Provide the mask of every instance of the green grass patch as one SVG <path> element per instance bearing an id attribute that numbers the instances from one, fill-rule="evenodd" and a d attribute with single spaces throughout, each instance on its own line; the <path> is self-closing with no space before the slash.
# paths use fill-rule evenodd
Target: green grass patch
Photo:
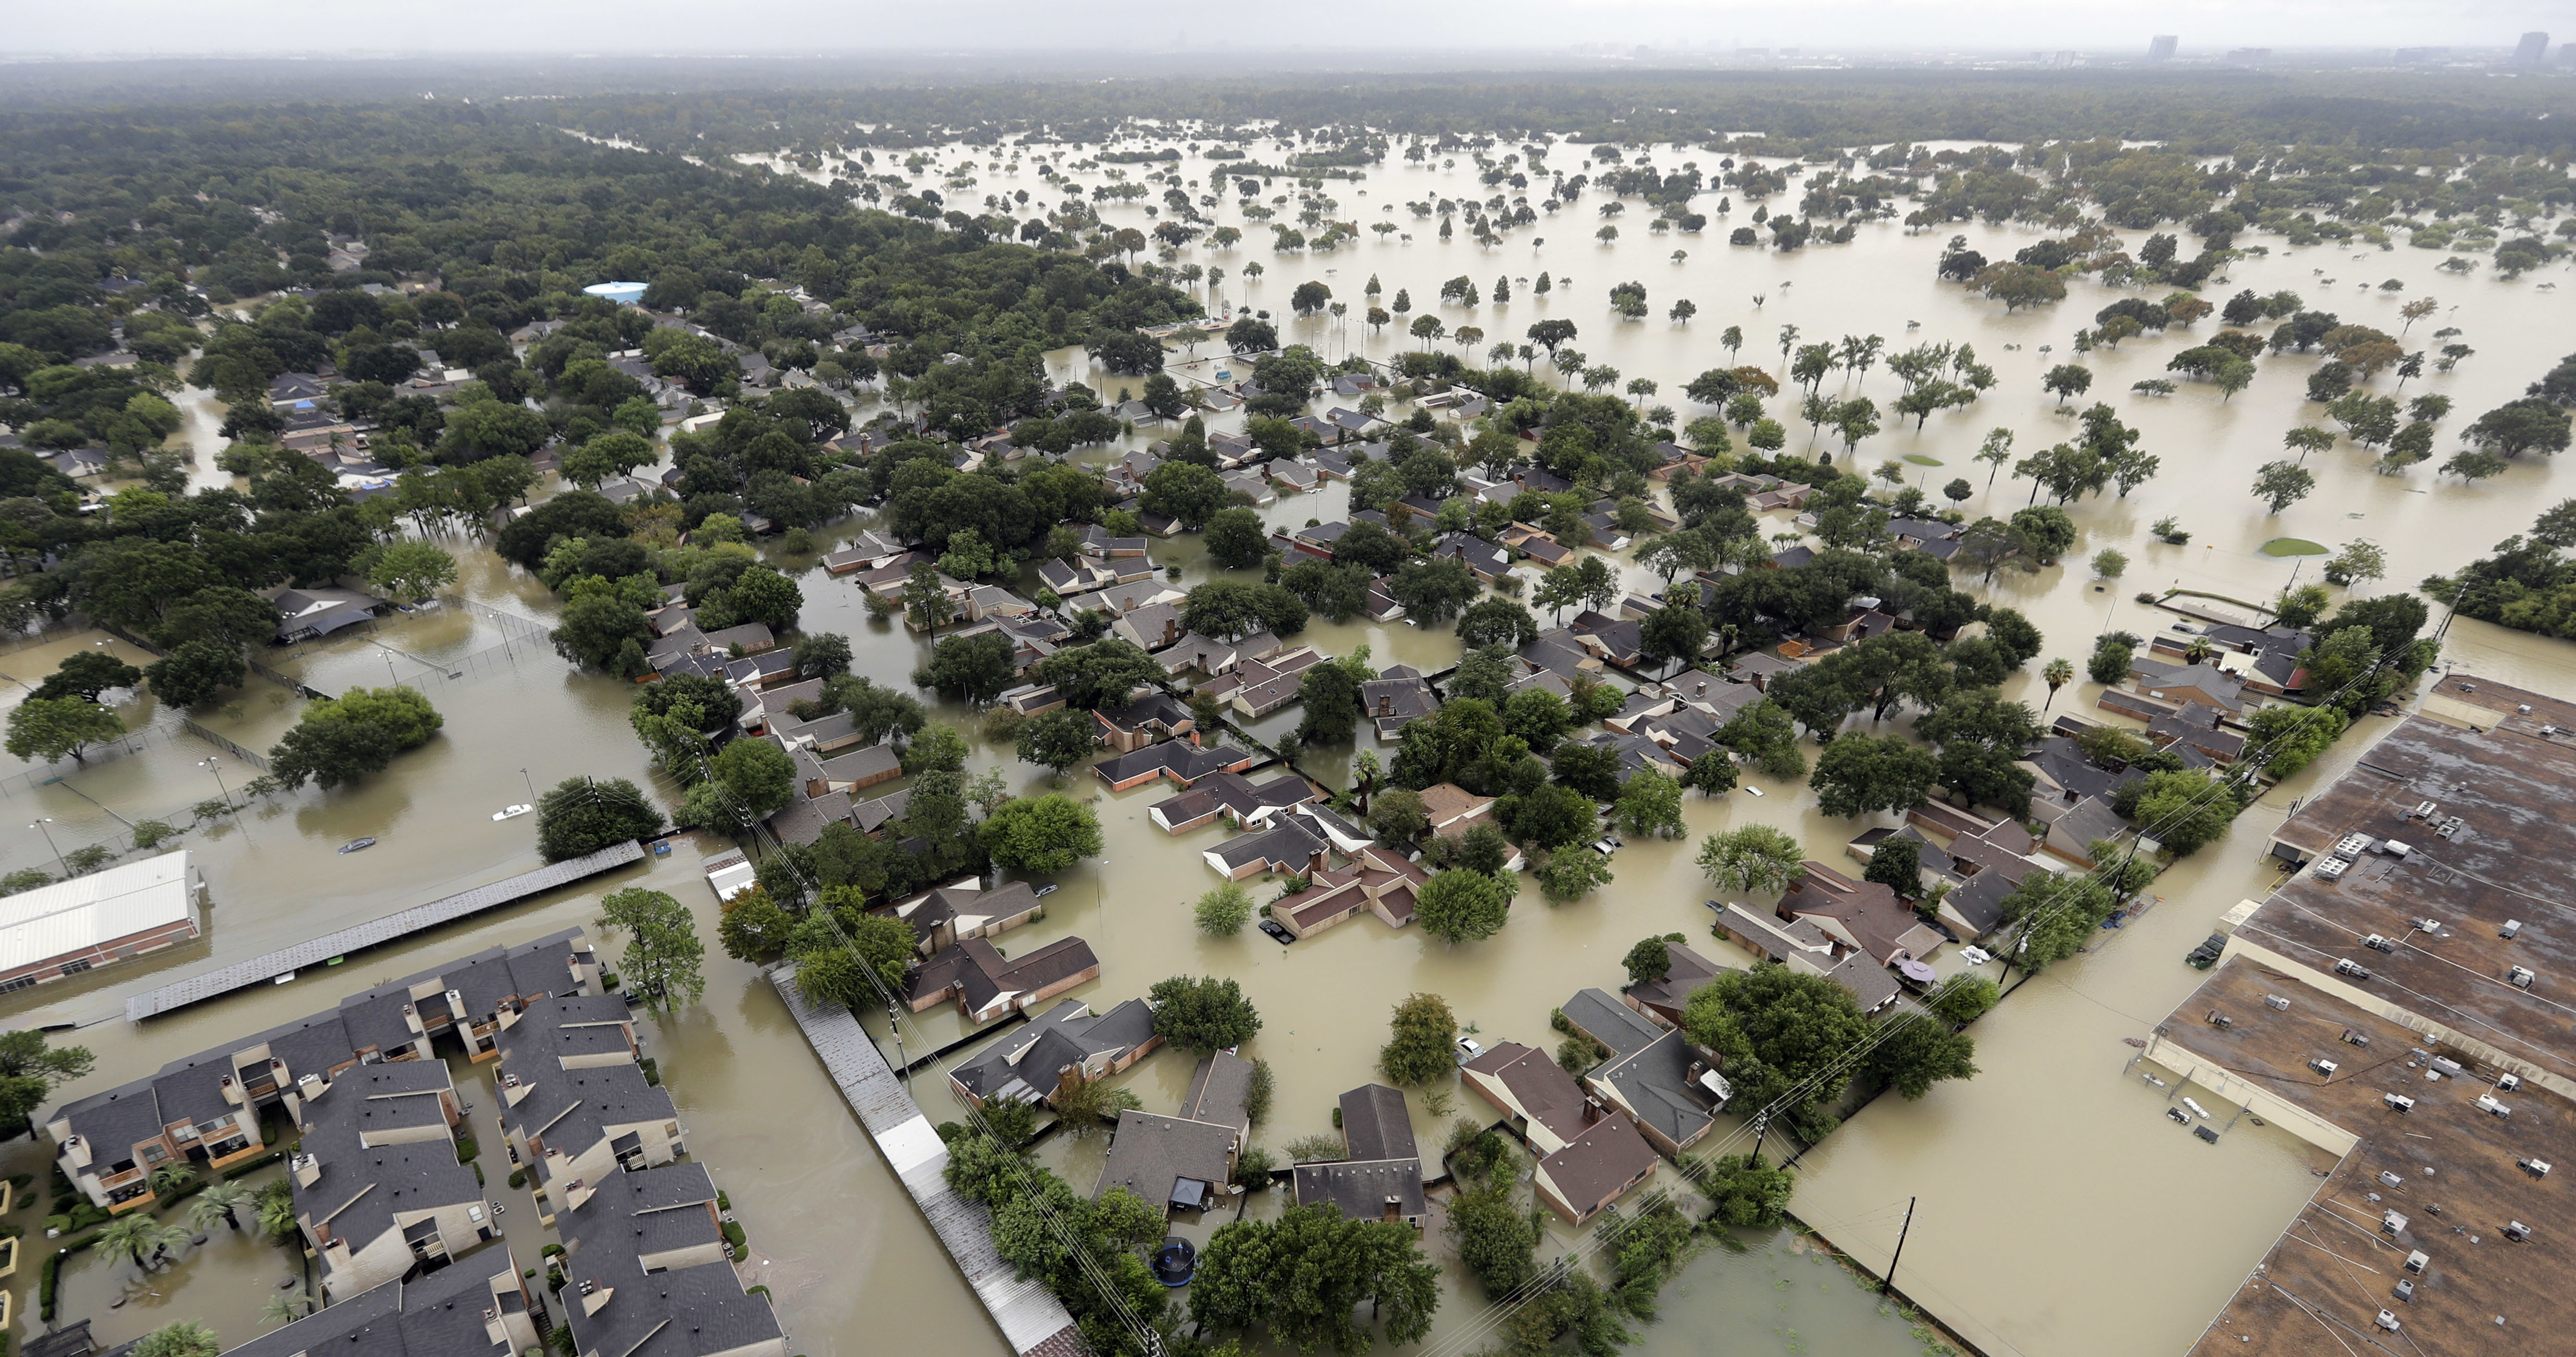
<path id="1" fill-rule="evenodd" d="M 1925 454 L 1906 454 L 1904 460 L 1917 465 L 1930 466 L 1938 466 L 1945 465 L 1944 460 Z"/>
<path id="2" fill-rule="evenodd" d="M 2290 537 L 2280 537 L 2268 541 L 2261 549 L 2264 555 L 2276 557 L 2304 556 L 2328 554 L 2331 549 L 2314 541 Z"/>

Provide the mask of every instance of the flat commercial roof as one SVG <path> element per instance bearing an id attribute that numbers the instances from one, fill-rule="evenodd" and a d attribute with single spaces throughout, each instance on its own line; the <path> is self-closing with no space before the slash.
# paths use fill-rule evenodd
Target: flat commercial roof
<path id="1" fill-rule="evenodd" d="M 110 940 L 167 926 L 190 918 L 193 907 L 188 852 L 181 850 L 0 898 L 0 973 L 92 948 Z"/>
<path id="2" fill-rule="evenodd" d="M 2162 1038 L 2360 1138 L 2193 1348 L 2202 1357 L 2351 1357 L 2355 1354 L 2553 1352 L 2576 1327 L 2576 1292 L 2565 1285 L 2576 1251 L 2557 1200 L 2576 1186 L 2560 1181 L 2576 1168 L 2576 1105 L 2533 1084 L 2503 1091 L 2495 1070 L 2383 1017 L 2245 959 L 2231 959 L 2168 1019 Z M 2455 1061 L 2463 1073 L 2431 1080 L 2430 1056 Z M 2388 1093 L 2415 1100 L 2402 1114 L 2382 1101 Z M 2517 1161 L 2551 1162 L 2552 1172 L 2537 1177 Z M 2532 1228 L 2524 1242 L 2503 1233 L 2516 1220 Z M 2377 1326 L 2382 1309 L 2400 1321 L 2397 1334 Z M 2477 1105 L 2488 1096 L 2510 1111 L 2501 1117 Z M 2420 1274 L 2406 1270 L 2411 1253 L 2427 1255 Z M 2314 1058 L 2337 1062 L 2331 1077 L 2314 1070 Z M 2396 1296 L 2399 1282 L 2414 1283 L 2411 1301 Z M 2271 1008 L 2266 995 L 2286 996 L 2289 1008 Z M 2213 1010 L 2230 1019 L 2225 1029 L 2206 1020 Z M 2367 1048 L 2345 1041 L 2345 1032 L 2369 1038 Z"/>
<path id="3" fill-rule="evenodd" d="M 2576 732 L 2545 735 L 2521 722 L 2480 731 L 2409 716 L 2279 828 L 2273 840 L 2308 863 L 2237 928 L 2242 941 L 2329 975 L 2345 960 L 2368 975 L 2338 977 L 2365 992 L 2560 1077 L 2576 1079 L 2576 1042 L 2567 1037 L 2569 1015 L 2576 1012 L 2576 920 L 2562 906 L 2576 847 Z"/>

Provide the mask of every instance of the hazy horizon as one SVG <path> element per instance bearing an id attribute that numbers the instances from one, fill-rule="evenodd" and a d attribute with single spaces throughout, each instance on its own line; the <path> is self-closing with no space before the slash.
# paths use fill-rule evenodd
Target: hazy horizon
<path id="1" fill-rule="evenodd" d="M 1595 0 L 1540 5 L 1523 0 L 1405 0 L 1371 9 L 1369 23 L 1257 24 L 1232 14 L 1159 0 L 1122 9 L 1110 25 L 1090 12 L 1017 0 L 853 7 L 792 0 L 752 7 L 654 0 L 533 6 L 472 0 L 424 11 L 376 10 L 293 0 L 259 6 L 254 29 L 240 12 L 161 0 L 112 0 L 64 9 L 20 7 L 7 59 L 123 61 L 180 57 L 309 60 L 488 57 L 502 59 L 793 57 L 1028 66 L 1056 59 L 1211 57 L 1235 67 L 1274 53 L 1418 67 L 1496 62 L 1594 64 L 1611 56 L 1604 47 L 1647 47 L 1646 58 L 1722 57 L 1741 49 L 1794 47 L 1807 56 L 1946 52 L 2001 55 L 2059 50 L 2142 58 L 2152 35 L 2177 35 L 2179 59 L 2218 58 L 2234 47 L 2268 47 L 2323 55 L 2400 46 L 2478 51 L 2509 48 L 2528 30 L 2576 37 L 2576 6 L 2520 0 L 2479 0 L 2439 7 L 2397 0 L 2117 3 L 2082 7 L 2003 0 L 1968 8 L 1922 0 L 1829 0 L 1788 13 L 1768 7 Z M 1013 46 L 995 46 L 996 32 L 1012 34 Z"/>

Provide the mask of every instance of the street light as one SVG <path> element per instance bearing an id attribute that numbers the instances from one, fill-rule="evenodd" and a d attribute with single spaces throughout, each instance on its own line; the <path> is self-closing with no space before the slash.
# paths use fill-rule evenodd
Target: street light
<path id="1" fill-rule="evenodd" d="M 533 782 L 526 767 L 522 767 L 520 770 L 527 785 L 531 796 L 531 806 L 538 798 L 533 787 Z"/>
<path id="2" fill-rule="evenodd" d="M 58 865 L 62 868 L 64 876 L 68 878 L 71 874 L 67 863 L 58 847 L 51 838 L 48 827 L 52 821 L 51 817 L 44 817 L 30 826 L 39 829 L 44 835 L 50 849 L 57 853 Z"/>
<path id="3" fill-rule="evenodd" d="M 218 757 L 210 756 L 198 762 L 198 766 L 207 768 L 212 772 L 218 782 L 219 789 L 229 807 L 229 792 L 221 777 Z"/>

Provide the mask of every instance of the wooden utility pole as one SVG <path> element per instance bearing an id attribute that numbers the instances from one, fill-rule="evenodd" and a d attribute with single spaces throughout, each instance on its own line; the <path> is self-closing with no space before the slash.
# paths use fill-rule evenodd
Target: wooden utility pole
<path id="1" fill-rule="evenodd" d="M 1910 1230 L 1910 1222 L 1917 1198 L 1909 1197 L 1908 1209 L 1900 1231 L 1900 1237 L 1891 1258 L 1889 1269 L 1882 1283 L 1881 1294 L 1885 1297 L 1892 1289 L 1893 1279 L 1907 1234 Z"/>

